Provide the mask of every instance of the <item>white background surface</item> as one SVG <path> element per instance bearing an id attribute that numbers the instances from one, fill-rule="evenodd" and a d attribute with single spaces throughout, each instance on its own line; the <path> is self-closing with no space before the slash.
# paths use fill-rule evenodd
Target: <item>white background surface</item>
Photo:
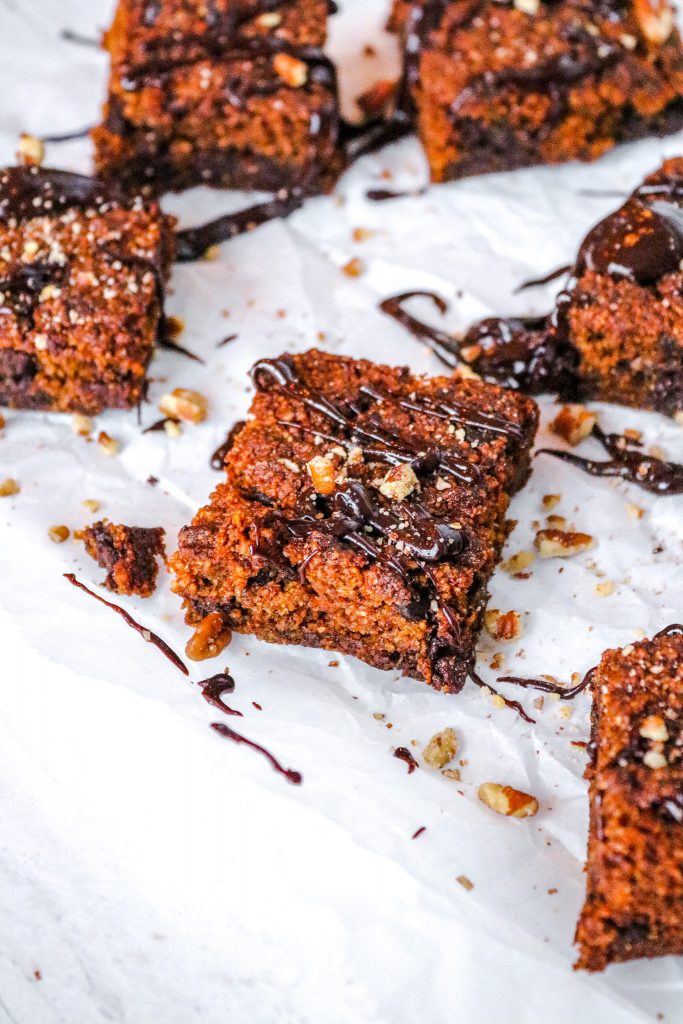
<path id="1" fill-rule="evenodd" d="M 549 700 L 532 728 L 508 710 L 495 710 L 471 685 L 458 697 L 437 694 L 418 683 L 319 652 L 272 647 L 238 636 L 219 661 L 192 667 L 195 680 L 229 665 L 238 683 L 231 702 L 245 717 L 228 721 L 304 773 L 303 786 L 292 788 L 255 754 L 212 735 L 207 724 L 218 717 L 174 667 L 109 612 L 62 580 L 66 570 L 95 585 L 104 575 L 75 542 L 51 544 L 46 529 L 57 522 L 76 530 L 92 518 L 81 502 L 95 498 L 112 521 L 167 527 L 170 550 L 176 533 L 218 480 L 207 458 L 249 401 L 245 372 L 256 357 L 309 348 L 324 331 L 326 348 L 439 373 L 437 360 L 376 309 L 379 298 L 406 288 L 434 288 L 451 302 L 447 325 L 458 330 L 488 312 L 545 311 L 553 288 L 513 296 L 520 281 L 570 261 L 585 230 L 619 199 L 582 194 L 584 188 L 626 193 L 665 156 L 683 152 L 681 137 L 629 146 L 591 167 L 570 166 L 482 178 L 431 189 L 421 198 L 378 204 L 363 200 L 368 187 L 412 188 L 425 183 L 424 161 L 413 139 L 361 161 L 341 182 L 334 197 L 310 201 L 304 211 L 223 246 L 220 261 L 175 268 L 168 310 L 187 321 L 181 342 L 207 360 L 203 367 L 167 351 L 157 356 L 144 424 L 154 422 L 159 395 L 175 386 L 196 387 L 210 398 L 210 417 L 175 440 L 141 432 L 134 414 L 108 413 L 96 424 L 122 443 L 114 460 L 72 432 L 69 417 L 9 412 L 0 445 L 0 478 L 16 476 L 23 490 L 0 504 L 0 1022 L 19 1024 L 321 1024 L 451 1024 L 601 1024 L 683 1020 L 683 970 L 675 958 L 614 967 L 598 978 L 573 973 L 572 935 L 582 896 L 587 813 L 583 752 L 570 742 L 588 738 L 588 698 L 579 699 L 568 721 Z M 519 521 L 507 553 L 530 547 L 545 492 L 563 494 L 556 511 L 598 539 L 596 551 L 570 561 L 537 563 L 526 581 L 495 574 L 491 607 L 524 611 L 525 636 L 503 649 L 507 671 L 567 678 L 594 665 L 601 651 L 680 619 L 683 606 L 683 498 L 656 499 L 625 484 L 596 480 L 541 456 L 531 482 L 510 513 Z M 4 0 L 0 5 L 0 144 L 2 161 L 11 162 L 19 132 L 56 133 L 95 122 L 105 83 L 104 56 L 58 38 L 63 27 L 91 34 L 107 25 L 112 5 L 104 0 Z M 346 0 L 330 41 L 348 98 L 395 56 L 380 28 L 386 11 L 381 3 Z M 461 784 L 423 767 L 410 776 L 391 751 L 416 739 L 420 746 L 447 724 L 460 736 Z M 164 577 L 154 599 L 121 601 L 181 653 L 189 632 Z M 483 780 L 515 785 L 540 798 L 539 817 L 519 823 L 496 816 L 476 800 Z M 606 428 L 638 427 L 673 458 L 683 459 L 682 428 L 656 415 L 601 407 Z M 166 204 L 189 224 L 246 203 L 243 196 L 196 191 Z M 87 171 L 90 147 L 84 142 L 48 147 L 48 163 Z M 362 259 L 366 273 L 352 280 L 339 270 L 354 255 Z M 483 638 L 480 666 L 490 681 L 493 641 Z M 617 583 L 613 596 L 599 598 L 593 588 L 603 578 Z M 375 230 L 372 240 L 353 242 L 357 226 Z M 639 521 L 626 515 L 629 500 L 646 510 Z M 240 337 L 220 350 L 215 343 L 233 331 Z M 475 883 L 469 893 L 454 881 L 461 874 Z M 361 53 L 368 41 L 378 48 L 375 60 Z"/>

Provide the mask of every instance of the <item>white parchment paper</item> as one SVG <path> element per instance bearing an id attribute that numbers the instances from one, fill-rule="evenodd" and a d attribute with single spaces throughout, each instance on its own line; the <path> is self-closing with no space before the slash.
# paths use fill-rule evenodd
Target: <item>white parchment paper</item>
<path id="1" fill-rule="evenodd" d="M 197 388 L 210 399 L 210 418 L 176 438 L 142 433 L 134 414 L 107 413 L 96 424 L 122 443 L 115 459 L 72 432 L 70 417 L 10 412 L 0 442 L 0 476 L 19 479 L 21 494 L 0 500 L 0 935 L 0 1022 L 19 1024 L 390 1024 L 412 1020 L 432 1024 L 618 1024 L 683 1020 L 682 961 L 671 958 L 614 967 L 597 977 L 573 973 L 572 933 L 582 898 L 587 806 L 580 741 L 588 737 L 588 699 L 577 700 L 569 719 L 548 699 L 531 728 L 509 710 L 497 710 L 471 685 L 455 698 L 343 657 L 236 637 L 220 661 L 192 667 L 195 680 L 228 664 L 238 684 L 230 702 L 245 714 L 237 726 L 305 775 L 302 787 L 290 787 L 255 754 L 212 735 L 207 723 L 217 718 L 190 683 L 116 616 L 64 582 L 65 570 L 96 586 L 103 574 L 73 540 L 57 546 L 46 535 L 53 523 L 78 529 L 93 518 L 82 503 L 93 498 L 114 522 L 165 526 L 170 542 L 217 481 L 207 457 L 249 403 L 246 371 L 256 358 L 312 346 L 440 373 L 438 361 L 377 309 L 380 298 L 407 288 L 434 288 L 451 304 L 445 325 L 456 330 L 489 313 L 546 311 L 553 287 L 514 295 L 520 281 L 571 261 L 586 229 L 613 207 L 623 195 L 666 156 L 683 152 L 683 138 L 628 145 L 595 165 L 537 169 L 429 188 L 422 197 L 373 205 L 364 198 L 368 187 L 419 188 L 427 177 L 417 141 L 409 139 L 355 165 L 331 196 L 223 246 L 219 261 L 175 268 L 168 310 L 187 323 L 181 342 L 204 358 L 204 367 L 168 351 L 157 355 L 144 426 L 156 419 L 160 394 L 176 386 Z M 530 548 L 544 493 L 563 496 L 555 511 L 598 540 L 594 552 L 568 561 L 537 562 L 526 581 L 496 573 L 490 606 L 523 612 L 524 636 L 501 649 L 505 671 L 567 678 L 592 666 L 602 652 L 682 618 L 683 498 L 656 499 L 623 483 L 596 480 L 543 456 L 510 513 L 519 521 L 507 553 Z M 107 25 L 113 5 L 105 0 L 3 0 L 0 4 L 0 160 L 11 162 L 19 132 L 56 133 L 94 123 L 104 91 L 106 64 L 101 53 L 60 39 L 63 27 L 92 35 Z M 347 101 L 397 64 L 393 44 L 381 31 L 387 5 L 379 0 L 343 0 L 330 43 Z M 415 751 L 448 724 L 460 736 L 460 784 L 424 767 L 409 776 L 392 751 L 416 739 Z M 180 652 L 189 634 L 166 577 L 152 600 L 120 602 Z M 597 406 L 607 429 L 637 428 L 671 458 L 683 460 L 682 428 L 657 415 Z M 483 780 L 515 785 L 539 797 L 539 816 L 519 823 L 496 816 L 476 800 Z M 166 202 L 188 225 L 246 203 L 252 197 L 196 190 Z M 47 163 L 79 170 L 91 167 L 88 143 L 49 146 Z M 480 664 L 488 680 L 495 644 L 483 637 Z M 353 256 L 362 260 L 364 274 L 352 279 L 340 270 Z M 607 579 L 616 587 L 602 598 L 594 587 Z M 370 229 L 372 237 L 354 242 L 355 228 Z M 231 332 L 239 338 L 221 349 L 215 344 Z M 542 402 L 546 426 L 554 404 Z"/>

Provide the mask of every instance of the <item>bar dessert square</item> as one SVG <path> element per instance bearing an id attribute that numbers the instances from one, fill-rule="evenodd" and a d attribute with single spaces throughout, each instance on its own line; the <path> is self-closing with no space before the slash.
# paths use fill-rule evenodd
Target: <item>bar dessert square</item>
<path id="1" fill-rule="evenodd" d="M 569 275 L 550 316 L 519 318 L 489 318 L 469 329 L 460 346 L 460 357 L 486 379 L 494 379 L 532 394 L 556 391 L 568 398 L 594 399 L 657 411 L 672 416 L 683 411 L 683 157 L 666 161 L 659 170 L 646 178 L 621 207 L 597 224 L 585 237 L 573 266 L 560 271 Z"/>
<path id="2" fill-rule="evenodd" d="M 0 403 L 15 408 L 95 414 L 107 408 L 133 408 L 144 396 L 146 373 L 163 316 L 163 288 L 173 254 L 173 218 L 165 217 L 156 203 L 121 195 L 117 190 L 90 178 L 66 172 L 21 166 L 0 170 Z"/>
<path id="3" fill-rule="evenodd" d="M 537 422 L 536 403 L 522 395 L 472 380 L 414 377 L 408 371 L 314 351 L 257 362 L 251 372 L 256 389 L 249 421 L 236 432 L 226 459 L 227 479 L 179 536 L 179 549 L 169 562 L 190 623 L 199 623 L 218 611 L 226 627 L 278 643 L 292 643 L 350 653 L 372 665 L 426 680 L 436 688 L 457 693 L 466 680 L 491 577 L 510 527 L 505 517 L 510 498 L 526 481 Z"/>
<path id="4" fill-rule="evenodd" d="M 664 135 L 683 126 L 683 58 L 680 39 L 667 0 L 540 2 L 536 0 L 396 0 L 390 25 L 402 37 L 405 56 L 404 104 L 413 107 L 434 182 L 537 164 L 596 159 L 617 143 L 650 135 Z"/>
<path id="5" fill-rule="evenodd" d="M 577 927 L 576 940 L 581 950 L 577 966 L 594 971 L 603 969 L 609 964 L 634 958 L 683 954 L 683 626 L 671 626 L 650 640 L 606 652 L 593 674 L 592 757 L 587 773 L 590 780 L 590 819 L 587 864 L 587 896 Z"/>
<path id="6" fill-rule="evenodd" d="M 622 207 L 598 224 L 583 241 L 569 286 L 560 294 L 554 330 L 568 339 L 577 357 L 578 388 L 584 397 L 655 410 L 672 416 L 683 408 L 683 158 L 669 160 L 639 186 Z"/>
<path id="7" fill-rule="evenodd" d="M 109 92 L 102 125 L 93 130 L 98 173 L 130 185 L 146 184 L 158 190 L 181 189 L 202 183 L 228 188 L 315 192 L 330 189 L 341 167 L 338 135 L 338 103 L 334 68 L 322 51 L 327 29 L 328 0 L 286 0 L 274 5 L 256 0 L 169 0 L 163 4 L 137 0 L 119 0 L 112 26 L 103 41 L 112 58 Z"/>

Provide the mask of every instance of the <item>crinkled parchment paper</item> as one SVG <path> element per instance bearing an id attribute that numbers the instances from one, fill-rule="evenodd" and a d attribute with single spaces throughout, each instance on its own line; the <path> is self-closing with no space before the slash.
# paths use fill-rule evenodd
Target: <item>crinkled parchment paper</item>
<path id="1" fill-rule="evenodd" d="M 72 570 L 92 586 L 104 575 L 73 540 L 57 546 L 46 535 L 53 523 L 77 529 L 93 518 L 82 502 L 94 498 L 113 521 L 166 527 L 170 541 L 219 479 L 207 458 L 250 401 L 246 373 L 255 358 L 312 346 L 440 373 L 437 360 L 376 308 L 380 298 L 407 288 L 434 288 L 451 304 L 445 325 L 455 330 L 490 312 L 546 311 L 554 286 L 514 295 L 520 281 L 570 261 L 584 232 L 663 158 L 683 151 L 680 137 L 628 146 L 595 165 L 532 170 L 431 188 L 420 198 L 373 204 L 364 198 L 368 187 L 419 188 L 427 180 L 424 160 L 413 138 L 360 161 L 340 182 L 335 194 L 222 247 L 220 260 L 175 268 L 168 306 L 187 323 L 181 342 L 206 360 L 204 367 L 166 350 L 155 359 L 143 426 L 156 420 L 159 395 L 175 386 L 197 388 L 210 399 L 210 418 L 176 438 L 142 433 L 134 414 L 107 413 L 96 424 L 122 443 L 115 459 L 72 432 L 70 417 L 9 412 L 0 445 L 0 478 L 17 477 L 22 492 L 0 501 L 0 701 L 0 1021 L 18 1024 L 321 1024 L 443 1024 L 602 1024 L 683 1020 L 683 970 L 675 958 L 618 966 L 597 977 L 573 973 L 572 931 L 582 898 L 587 805 L 582 742 L 588 736 L 588 698 L 578 699 L 568 719 L 559 712 L 568 706 L 547 699 L 532 728 L 507 709 L 498 711 L 471 685 L 457 698 L 325 652 L 273 647 L 238 636 L 219 662 L 192 667 L 195 680 L 228 664 L 238 683 L 230 702 L 245 714 L 237 726 L 305 775 L 302 787 L 291 787 L 256 754 L 218 738 L 207 726 L 216 716 L 186 679 L 112 613 L 68 585 L 61 574 Z M 523 612 L 524 636 L 502 647 L 507 671 L 568 677 L 591 667 L 602 652 L 682 617 L 683 498 L 657 499 L 619 482 L 598 481 L 547 457 L 539 457 L 532 480 L 510 510 L 517 523 L 507 553 L 530 548 L 544 493 L 563 495 L 555 511 L 597 538 L 596 550 L 571 560 L 537 562 L 525 581 L 497 572 L 490 607 Z M 56 133 L 94 123 L 104 90 L 106 63 L 100 52 L 59 39 L 63 27 L 92 35 L 107 24 L 112 4 L 103 0 L 4 0 L 0 5 L 0 141 L 3 163 L 12 160 L 19 131 Z M 347 100 L 396 63 L 392 42 L 381 33 L 385 3 L 344 0 L 330 42 Z M 422 744 L 448 724 L 460 736 L 461 783 L 423 767 L 411 775 L 391 754 L 398 745 Z M 121 602 L 180 652 L 189 634 L 166 577 L 153 599 Z M 683 459 L 682 427 L 655 415 L 598 406 L 607 429 L 638 428 L 672 458 Z M 514 785 L 539 797 L 540 814 L 521 823 L 496 816 L 476 799 L 483 780 Z M 249 202 L 253 197 L 196 190 L 166 203 L 187 225 Z M 90 145 L 78 142 L 48 147 L 48 163 L 87 171 Z M 487 680 L 495 644 L 483 636 L 480 663 Z M 340 270 L 353 256 L 363 260 L 364 274 L 352 279 Z M 596 583 L 613 581 L 612 595 L 597 596 Z M 358 243 L 351 233 L 361 226 L 374 234 Z M 415 304 L 417 316 L 434 317 L 430 306 Z M 629 502 L 645 510 L 641 519 L 628 514 Z M 239 338 L 220 349 L 215 344 L 232 332 Z M 546 426 L 554 405 L 542 402 Z"/>

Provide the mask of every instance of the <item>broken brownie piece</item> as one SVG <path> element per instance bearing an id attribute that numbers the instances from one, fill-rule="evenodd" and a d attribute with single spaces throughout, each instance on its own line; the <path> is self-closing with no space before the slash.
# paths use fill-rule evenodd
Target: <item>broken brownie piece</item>
<path id="1" fill-rule="evenodd" d="M 396 669 L 448 692 L 462 689 L 472 660 L 489 582 L 509 530 L 505 517 L 510 498 L 524 483 L 530 471 L 530 451 L 538 421 L 535 402 L 518 394 L 475 381 L 413 377 L 405 367 L 397 369 L 314 351 L 257 362 L 251 373 L 256 389 L 249 420 L 236 435 L 226 457 L 227 479 L 179 536 L 179 548 L 170 563 L 191 624 L 219 611 L 228 627 L 276 643 L 293 643 L 345 652 L 383 669 Z"/>
<path id="2" fill-rule="evenodd" d="M 544 0 L 396 0 L 390 26 L 401 36 L 405 53 L 404 100 L 414 108 L 418 133 L 426 151 L 434 182 L 543 163 L 596 159 L 617 143 L 650 135 L 665 135 L 683 127 L 683 52 L 668 0 Z"/>
<path id="3" fill-rule="evenodd" d="M 454 365 L 461 359 L 486 380 L 494 380 L 533 394 L 556 391 L 566 398 L 596 399 L 675 415 L 683 410 L 683 157 L 669 160 L 639 186 L 623 205 L 593 228 L 583 242 L 567 283 L 559 294 L 554 312 L 547 317 L 517 318 L 489 318 L 471 327 L 459 343 L 451 341 Z M 400 307 L 396 316 L 404 315 Z"/>
<path id="4" fill-rule="evenodd" d="M 104 409 L 134 407 L 144 395 L 146 371 L 163 317 L 163 289 L 173 255 L 173 218 L 164 216 L 156 203 L 123 196 L 114 188 L 84 176 L 62 171 L 20 166 L 0 170 L 0 403 L 11 407 L 96 414 Z"/>
<path id="5" fill-rule="evenodd" d="M 581 950 L 577 967 L 600 971 L 610 963 L 637 958 L 683 953 L 683 626 L 671 626 L 651 639 L 605 653 L 591 680 L 593 699 L 590 780 L 590 823 L 587 862 L 587 897 L 577 927 L 576 940 Z"/>
<path id="6" fill-rule="evenodd" d="M 158 572 L 157 557 L 165 559 L 164 528 L 131 527 L 102 520 L 91 525 L 76 535 L 84 541 L 87 553 L 108 573 L 102 585 L 118 594 L 149 596 L 154 592 Z"/>
<path id="7" fill-rule="evenodd" d="M 202 183 L 229 188 L 274 191 L 296 188 L 308 193 L 330 189 L 341 168 L 341 152 L 338 146 L 338 106 L 335 70 L 322 51 L 327 29 L 328 0 L 283 0 L 275 5 L 254 0 L 169 0 L 165 4 L 136 0 L 119 0 L 113 23 L 103 41 L 112 58 L 109 92 L 102 125 L 92 131 L 99 175 L 136 186 L 147 184 L 158 190 L 181 189 Z"/>

